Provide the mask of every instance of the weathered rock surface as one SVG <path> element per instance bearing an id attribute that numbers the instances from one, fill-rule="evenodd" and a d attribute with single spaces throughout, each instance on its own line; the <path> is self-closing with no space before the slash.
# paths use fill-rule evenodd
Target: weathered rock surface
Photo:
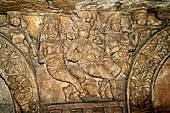
<path id="1" fill-rule="evenodd" d="M 5 101 L 1 98 L 9 98 L 5 89 L 9 88 L 10 93 L 12 97 L 14 106 L 17 113 L 40 113 L 38 112 L 47 113 L 114 113 L 129 113 L 151 113 L 153 109 L 164 110 L 162 106 L 169 106 L 169 99 L 167 89 L 169 89 L 169 64 L 165 63 L 163 67 L 163 64 L 170 55 L 170 11 L 169 7 L 170 1 L 166 0 L 34 0 L 30 1 L 26 0 L 0 0 L 0 32 L 0 76 L 5 82 L 8 87 L 0 84 L 0 102 L 4 105 Z M 162 70 L 157 77 L 158 72 L 162 68 Z M 154 84 L 156 87 L 153 89 Z"/>
<path id="2" fill-rule="evenodd" d="M 162 67 L 158 74 L 154 88 L 153 92 L 154 96 L 154 106 L 156 111 L 170 111 L 170 99 L 169 95 L 170 87 L 170 58 L 169 58 Z"/>
<path id="3" fill-rule="evenodd" d="M 58 12 L 58 10 L 72 11 L 75 10 L 79 9 L 82 10 L 97 10 L 95 9 L 104 10 L 112 10 L 119 9 L 130 10 L 134 7 L 134 3 L 136 5 L 143 4 L 143 6 L 147 6 L 149 8 L 166 7 L 166 8 L 170 7 L 170 1 L 168 0 L 21 0 L 0 0 L 0 12 L 12 11 L 31 12 Z"/>
<path id="4" fill-rule="evenodd" d="M 10 92 L 7 86 L 2 78 L 0 78 L 0 113 L 15 113 L 15 110 L 13 100 L 11 96 Z"/>

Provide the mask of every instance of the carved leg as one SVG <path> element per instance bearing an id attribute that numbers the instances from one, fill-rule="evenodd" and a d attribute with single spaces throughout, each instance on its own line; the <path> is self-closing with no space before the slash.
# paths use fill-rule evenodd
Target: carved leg
<path id="1" fill-rule="evenodd" d="M 116 77 L 120 74 L 121 70 L 121 67 L 110 59 L 110 58 L 107 57 L 103 59 L 103 63 L 104 65 L 114 77 Z"/>
<path id="2" fill-rule="evenodd" d="M 71 84 L 70 83 L 67 87 L 63 87 L 63 91 L 65 95 L 65 100 L 66 102 L 70 102 L 70 97 L 74 92 L 75 94 L 74 86 Z"/>
<path id="3" fill-rule="evenodd" d="M 107 79 L 103 79 L 103 81 L 100 81 L 99 86 L 100 86 L 99 93 L 101 97 L 101 98 L 105 98 L 106 97 L 105 93 L 106 87 L 109 81 Z"/>
<path id="4" fill-rule="evenodd" d="M 114 78 L 113 80 L 108 81 L 110 82 L 110 87 L 112 95 L 114 99 L 118 99 L 119 98 L 117 90 L 117 86 L 116 81 Z"/>
<path id="5" fill-rule="evenodd" d="M 74 66 L 70 66 L 68 67 L 67 67 L 69 71 L 70 71 L 72 75 L 74 75 L 77 80 L 81 83 L 83 83 L 86 79 L 85 75 L 78 67 Z"/>
<path id="6" fill-rule="evenodd" d="M 62 69 L 61 67 L 60 69 L 52 70 L 48 70 L 48 72 L 56 79 L 60 81 L 67 82 L 67 83 L 71 83 L 80 94 L 80 96 L 79 94 L 80 98 L 84 98 L 82 97 L 86 96 L 87 92 L 83 89 L 80 83 L 74 75 L 69 72 L 70 71 L 65 68 Z M 48 67 L 46 68 L 48 69 Z"/>

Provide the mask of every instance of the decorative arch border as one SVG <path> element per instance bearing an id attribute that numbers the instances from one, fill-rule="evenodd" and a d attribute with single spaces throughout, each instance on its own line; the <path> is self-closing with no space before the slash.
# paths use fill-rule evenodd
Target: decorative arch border
<path id="1" fill-rule="evenodd" d="M 33 113 L 38 111 L 40 107 L 39 103 L 39 99 L 38 94 L 37 85 L 35 81 L 34 73 L 29 64 L 26 60 L 24 56 L 21 52 L 15 45 L 11 43 L 9 39 L 5 34 L 0 32 L 0 68 L 1 76 L 7 85 L 9 89 L 13 99 L 15 106 L 16 113 L 24 112 L 29 112 Z"/>
<path id="2" fill-rule="evenodd" d="M 132 63 L 128 80 L 127 91 L 127 111 L 130 113 L 136 113 L 153 112 L 152 97 L 152 92 L 156 77 L 161 67 L 165 61 L 170 55 L 169 45 L 170 37 L 170 24 L 168 24 L 163 27 L 163 28 L 156 32 L 144 42 L 142 47 L 138 49 L 138 50 L 133 60 L 132 59 Z"/>
<path id="3" fill-rule="evenodd" d="M 155 74 L 152 79 L 153 83 L 152 81 L 152 91 L 151 89 L 152 93 L 152 102 L 155 102 L 154 95 L 154 91 L 153 93 L 155 85 L 155 84 L 160 71 L 162 68 L 162 67 L 170 57 L 170 51 L 169 54 L 166 56 L 164 58 L 161 62 L 158 68 L 155 73 Z M 153 107 L 155 106 L 153 105 L 152 105 Z"/>

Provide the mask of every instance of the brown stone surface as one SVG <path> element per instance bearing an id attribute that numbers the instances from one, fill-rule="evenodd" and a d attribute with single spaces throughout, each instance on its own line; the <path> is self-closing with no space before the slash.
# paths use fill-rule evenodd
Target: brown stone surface
<path id="1" fill-rule="evenodd" d="M 15 111 L 13 100 L 11 96 L 10 92 L 7 86 L 2 78 L 0 78 L 0 113 L 14 113 Z"/>
<path id="2" fill-rule="evenodd" d="M 157 111 L 170 111 L 170 95 L 169 97 L 170 92 L 169 94 L 170 88 L 170 57 L 164 64 L 158 74 L 155 85 L 154 90 L 154 106 Z"/>
<path id="3" fill-rule="evenodd" d="M 78 3 L 82 0 L 47 0 L 48 3 L 50 8 L 54 9 L 58 9 L 71 10 L 75 10 L 76 7 L 75 7 L 77 4 Z"/>
<path id="4" fill-rule="evenodd" d="M 62 90 L 62 87 L 65 87 L 69 84 L 65 83 L 64 83 L 57 81 L 49 75 L 44 66 L 40 66 L 36 68 L 37 72 L 37 81 L 39 89 L 39 92 L 40 100 L 42 104 L 46 104 L 60 102 L 62 103 L 66 101 L 65 100 L 64 96 L 65 96 Z"/>
<path id="5" fill-rule="evenodd" d="M 44 0 L 21 0 L 23 1 L 19 0 L 0 0 L 1 8 L 0 7 L 0 12 L 13 11 L 29 11 L 27 12 L 32 11 L 47 11 L 48 9 L 48 5 L 46 1 Z"/>
<path id="6" fill-rule="evenodd" d="M 35 113 L 41 111 L 47 113 L 59 113 L 63 112 L 70 113 L 92 113 L 90 112 L 98 113 L 111 112 L 124 113 L 128 110 L 129 113 L 147 113 L 152 112 L 153 99 L 152 92 L 153 81 L 156 77 L 157 73 L 163 62 L 167 59 L 170 54 L 170 23 L 168 14 L 170 14 L 167 8 L 159 10 L 151 9 L 155 6 L 149 8 L 150 1 L 136 2 L 132 5 L 133 0 L 128 5 L 111 0 L 81 1 L 63 1 L 48 0 L 46 1 L 35 1 L 35 5 L 28 10 L 26 6 L 25 9 L 18 5 L 20 11 L 11 11 L 0 14 L 0 66 L 1 76 L 8 86 L 12 96 L 17 113 L 23 112 L 26 113 L 30 112 Z M 163 86 L 158 85 L 159 92 L 157 91 L 158 103 L 165 104 L 160 98 L 160 94 L 164 91 Z M 47 2 L 46 9 L 40 10 L 37 5 L 43 6 L 43 2 Z M 126 5 L 132 9 L 121 10 L 122 7 L 126 9 Z M 33 11 L 42 11 L 45 13 L 31 12 Z M 54 10 L 58 13 L 49 13 Z M 19 5 L 22 1 L 16 1 Z M 113 8 L 113 4 L 117 6 Z M 25 13 L 28 11 L 33 13 Z M 7 1 L 3 4 L 8 4 Z M 166 78 L 167 82 L 170 79 Z M 168 85 L 164 83 L 165 87 Z M 106 6 L 110 3 L 109 7 Z M 47 10 L 50 8 L 49 12 Z"/>
<path id="7" fill-rule="evenodd" d="M 26 22 L 26 26 L 28 30 L 28 32 L 29 32 L 32 37 L 33 35 L 33 38 L 37 38 L 37 37 L 39 33 L 41 28 L 42 28 L 43 22 L 43 17 L 41 16 L 30 15 L 26 15 L 23 17 Z"/>
<path id="8" fill-rule="evenodd" d="M 169 0 L 130 0 L 91 0 L 21 0 L 0 0 L 0 12 L 12 11 L 31 12 L 58 12 L 58 10 L 74 11 L 76 9 L 84 9 L 88 10 L 92 9 L 107 10 L 113 10 L 121 8 L 124 10 L 131 10 L 131 8 L 134 8 L 134 4 L 137 5 L 139 5 L 141 7 L 142 5 L 147 6 L 149 8 L 154 8 L 167 7 L 167 9 L 170 5 Z M 143 4 L 141 5 L 139 4 Z"/>

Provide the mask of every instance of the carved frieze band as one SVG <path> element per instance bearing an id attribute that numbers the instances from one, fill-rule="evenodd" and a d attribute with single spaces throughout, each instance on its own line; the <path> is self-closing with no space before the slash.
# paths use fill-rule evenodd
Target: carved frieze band
<path id="1" fill-rule="evenodd" d="M 78 11 L 70 14 L 58 13 L 53 14 L 53 13 L 37 15 L 30 15 L 32 14 L 23 15 L 18 12 L 10 12 L 0 16 L 0 62 L 1 76 L 7 84 L 10 90 L 16 105 L 17 105 L 16 110 L 18 113 L 21 106 L 21 111 L 26 112 L 30 111 L 33 112 L 39 109 L 39 103 L 48 98 L 43 96 L 41 82 L 39 78 L 39 73 L 42 71 L 44 75 L 50 76 L 52 80 L 60 82 L 60 85 L 55 85 L 61 90 L 55 90 L 53 93 L 61 92 L 62 96 L 58 98 L 64 98 L 64 101 L 54 101 L 54 103 L 69 103 L 75 102 L 76 105 L 86 102 L 90 102 L 109 101 L 117 104 L 112 104 L 122 109 L 122 113 L 125 111 L 135 113 L 152 111 L 152 86 L 154 83 L 154 78 L 163 62 L 170 55 L 170 28 L 168 17 L 164 17 L 164 13 L 150 12 L 145 8 L 141 8 L 131 12 L 115 11 Z M 54 110 L 47 106 L 46 110 Z M 127 104 L 127 108 L 123 105 Z"/>

